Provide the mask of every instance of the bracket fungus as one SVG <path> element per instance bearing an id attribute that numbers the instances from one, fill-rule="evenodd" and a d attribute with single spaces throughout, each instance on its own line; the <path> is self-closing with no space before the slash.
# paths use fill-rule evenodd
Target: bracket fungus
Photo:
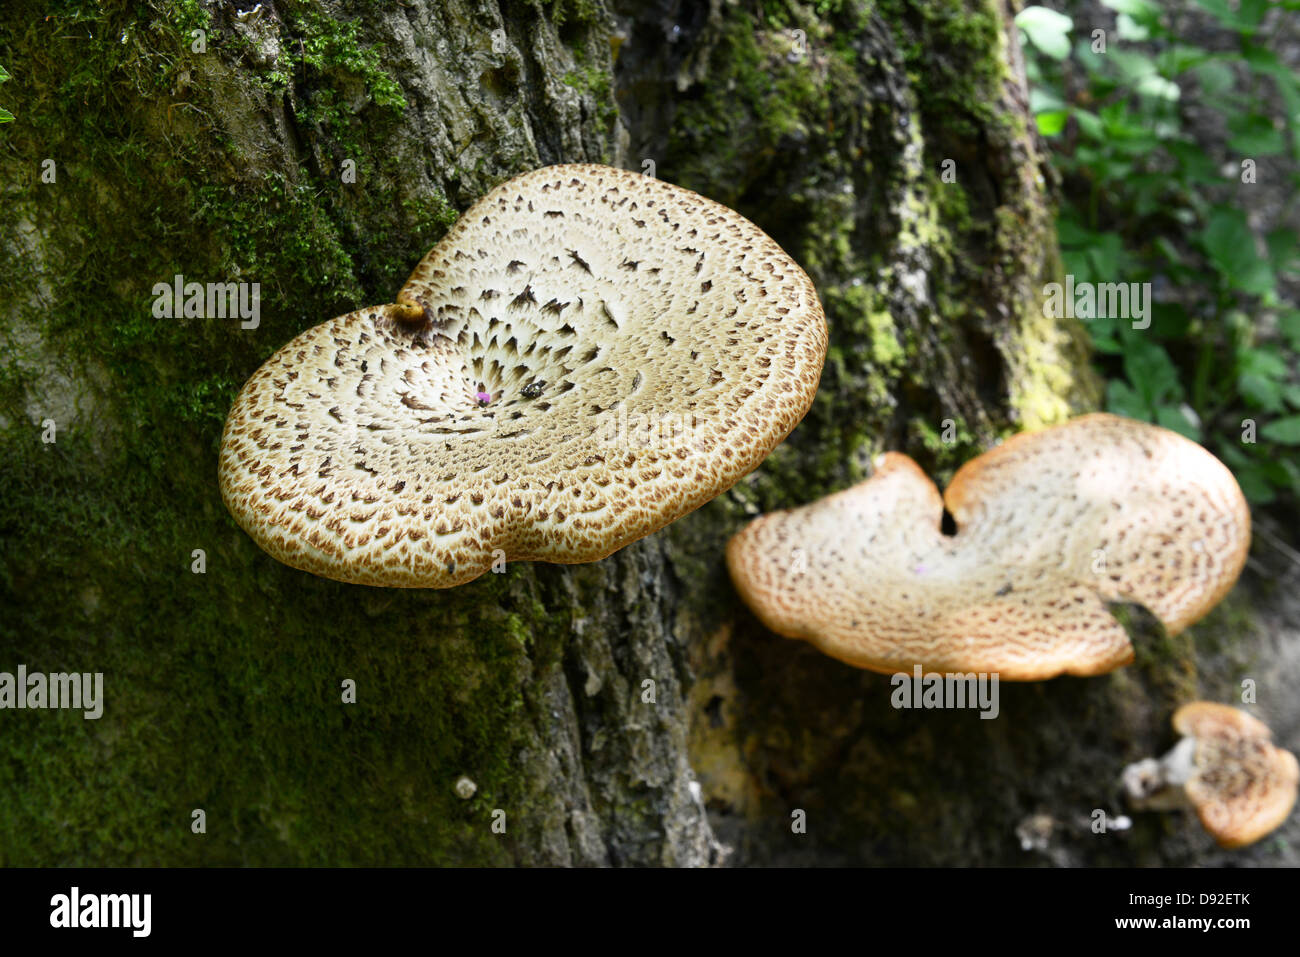
<path id="1" fill-rule="evenodd" d="M 1172 750 L 1160 759 L 1148 758 L 1125 767 L 1122 776 L 1123 787 L 1132 805 L 1139 810 L 1172 810 L 1194 807 L 1204 829 L 1224 848 L 1237 848 L 1256 842 L 1285 822 L 1295 802 L 1300 781 L 1300 766 L 1292 753 L 1272 745 L 1269 727 L 1242 710 L 1226 705 L 1202 701 L 1186 704 L 1176 711 L 1171 722 L 1182 738 Z"/>
<path id="2" fill-rule="evenodd" d="M 1250 540 L 1249 509 L 1231 472 L 1202 447 L 1167 429 L 1106 414 L 1092 414 L 1037 432 L 1020 434 L 963 465 L 943 496 L 912 459 L 899 453 L 885 453 L 871 478 L 810 505 L 757 518 L 727 544 L 728 567 L 739 593 L 766 626 L 787 637 L 808 640 L 827 654 L 857 667 L 889 673 L 923 669 L 997 673 L 1006 680 L 1040 680 L 1061 674 L 1098 675 L 1131 662 L 1134 648 L 1105 603 L 1123 601 L 1144 604 L 1173 634 L 1200 618 L 1232 587 L 1244 563 Z M 942 532 L 945 504 L 958 528 L 953 536 Z"/>
<path id="3" fill-rule="evenodd" d="M 561 165 L 522 175 L 495 188 L 467 211 L 417 267 L 392 304 L 362 309 L 308 329 L 273 355 L 244 385 L 227 419 L 219 458 L 223 500 L 242 527 L 270 555 L 294 567 L 348 582 L 397 587 L 449 587 L 473 580 L 502 559 L 567 563 L 595 561 L 685 515 L 735 484 L 787 436 L 811 406 L 825 356 L 828 333 L 819 300 L 809 278 L 775 242 L 738 213 L 687 190 L 638 174 L 596 165 Z"/>

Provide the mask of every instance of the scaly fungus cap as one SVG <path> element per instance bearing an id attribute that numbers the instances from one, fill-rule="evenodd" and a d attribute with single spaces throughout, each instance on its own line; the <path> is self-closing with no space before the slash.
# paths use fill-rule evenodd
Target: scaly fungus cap
<path id="1" fill-rule="evenodd" d="M 416 269 L 392 305 L 362 309 L 309 329 L 272 356 L 245 385 L 227 419 L 219 461 L 222 496 L 241 526 L 272 556 L 297 568 L 344 581 L 400 587 L 447 587 L 475 579 L 499 558 L 570 563 L 598 560 L 702 505 L 755 468 L 807 413 L 818 384 L 828 336 L 822 309 L 808 277 L 769 237 L 738 213 L 684 189 L 641 175 L 593 164 L 547 167 L 501 184 L 466 212 Z"/>
<path id="2" fill-rule="evenodd" d="M 1191 773 L 1183 786 L 1202 824 L 1223 848 L 1235 848 L 1253 843 L 1277 828 L 1288 816 L 1296 800 L 1300 777 L 1300 768 L 1294 755 L 1273 745 L 1269 728 L 1252 716 L 1236 708 L 1211 702 L 1195 702 L 1182 706 L 1173 716 L 1173 727 L 1180 734 L 1195 741 Z"/>
<path id="3" fill-rule="evenodd" d="M 810 641 L 827 654 L 858 667 L 885 672 L 927 670 L 998 673 L 1006 680 L 1037 680 L 1065 673 L 1094 676 L 1130 662 L 1132 645 L 1104 603 L 1119 600 L 1142 603 L 1174 633 L 1202 616 L 1230 589 L 1244 563 L 1249 544 L 1249 511 L 1229 470 L 1202 447 L 1164 428 L 1099 413 L 1034 433 L 1021 434 L 962 466 L 944 496 L 908 456 L 888 452 L 868 480 L 810 505 L 758 518 L 734 536 L 727 548 L 728 565 L 739 593 L 767 626 L 780 634 Z M 941 533 L 945 502 L 957 525 L 956 536 Z"/>

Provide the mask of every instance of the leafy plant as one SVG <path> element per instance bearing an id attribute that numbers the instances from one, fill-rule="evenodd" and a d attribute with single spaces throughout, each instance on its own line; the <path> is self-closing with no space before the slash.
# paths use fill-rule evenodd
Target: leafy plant
<path id="1" fill-rule="evenodd" d="M 1300 313 L 1279 289 L 1279 282 L 1300 278 L 1296 234 L 1283 228 L 1262 236 L 1235 200 L 1234 190 L 1250 191 L 1260 158 L 1286 159 L 1291 188 L 1300 186 L 1294 161 L 1300 153 L 1300 81 L 1261 41 L 1261 26 L 1270 8 L 1300 9 L 1299 1 L 1196 0 L 1236 42 L 1232 52 L 1210 51 L 1183 41 L 1170 29 L 1167 9 L 1149 0 L 1102 0 L 1117 13 L 1115 31 L 1079 30 L 1068 15 L 1029 6 L 1016 17 L 1026 45 L 1032 109 L 1065 185 L 1057 226 L 1065 270 L 1079 283 L 1151 283 L 1152 297 L 1149 327 L 1114 317 L 1087 320 L 1111 411 L 1167 426 L 1205 443 L 1232 467 L 1250 500 L 1267 503 L 1283 494 L 1294 506 L 1300 490 Z M 1194 135 L 1182 90 L 1221 116 L 1226 138 L 1218 161 Z"/>
<path id="2" fill-rule="evenodd" d="M 14 118 L 13 114 L 0 106 L 0 123 L 12 122 Z M 7 72 L 3 66 L 0 66 L 0 84 L 10 79 L 11 75 Z"/>

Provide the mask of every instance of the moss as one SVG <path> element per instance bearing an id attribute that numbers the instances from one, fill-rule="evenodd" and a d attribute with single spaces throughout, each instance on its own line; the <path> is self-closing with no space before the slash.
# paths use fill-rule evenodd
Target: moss
<path id="1" fill-rule="evenodd" d="M 174 0 L 170 4 L 166 4 L 163 9 L 170 14 L 170 18 L 184 36 L 188 36 L 190 29 L 207 29 L 211 27 L 211 13 L 197 0 Z"/>
<path id="2" fill-rule="evenodd" d="M 987 0 L 938 0 L 916 3 L 905 0 L 879 0 L 875 8 L 893 26 L 910 79 L 919 86 L 919 111 L 927 128 L 943 125 L 949 133 L 962 137 L 975 137 L 983 124 L 1006 122 L 992 110 L 996 90 L 1006 74 L 1002 52 L 1003 41 L 999 16 Z"/>
<path id="3" fill-rule="evenodd" d="M 231 140 L 191 126 L 199 111 L 124 112 L 134 90 L 170 83 L 187 59 L 187 40 L 167 3 L 114 14 L 66 3 L 50 28 L 34 5 L 0 24 L 0 44 L 22 53 L 23 84 L 10 84 L 26 122 L 10 127 L 9 147 L 29 171 L 46 155 L 59 158 L 56 185 L 28 176 L 3 188 L 9 227 L 0 254 L 0 292 L 8 306 L 7 349 L 0 363 L 0 532 L 6 545 L 0 560 L 0 660 L 36 671 L 87 670 L 105 673 L 106 715 L 96 723 L 70 713 L 21 712 L 0 745 L 0 791 L 19 798 L 0 802 L 0 834 L 28 837 L 0 843 L 0 864 L 279 864 L 506 863 L 527 838 L 537 779 L 518 772 L 535 678 L 558 666 L 564 629 L 551 623 L 541 586 L 523 565 L 449 593 L 387 593 L 315 579 L 269 560 L 232 524 L 215 489 L 216 453 L 225 412 L 238 387 L 267 355 L 299 330 L 361 303 L 386 301 L 456 214 L 437 190 L 411 191 L 395 156 L 358 154 L 366 188 L 350 189 L 330 172 L 305 168 L 243 179 L 245 158 Z M 261 325 L 244 331 L 235 320 L 157 320 L 151 313 L 151 287 L 178 274 L 200 281 L 238 279 L 262 283 Z M 307 45 L 317 85 L 358 75 L 381 110 L 400 109 L 350 25 Z M 41 444 L 38 418 L 52 400 L 36 376 L 56 358 L 85 401 L 70 406 L 53 445 Z M 451 784 L 463 772 L 480 785 L 473 801 L 455 798 Z M 515 837 L 492 835 L 490 812 L 507 808 Z M 191 141 L 225 142 L 230 153 L 199 156 Z M 141 43 L 75 42 L 89 32 L 94 37 L 139 36 Z M 193 808 L 207 811 L 208 834 L 189 831 Z M 342 704 L 340 682 L 357 680 L 358 704 Z M 189 571 L 193 549 L 206 552 L 206 575 Z M 337 123 L 312 134 L 329 152 Z M 313 30 L 335 29 L 307 12 L 301 18 Z"/>
<path id="4" fill-rule="evenodd" d="M 810 499 L 862 477 L 872 454 L 885 444 L 921 455 L 927 468 L 947 469 L 990 437 L 938 396 L 953 371 L 934 366 L 933 354 L 970 351 L 970 341 L 1000 344 L 976 375 L 993 380 L 1005 372 L 1020 415 L 1034 422 L 1068 407 L 1070 351 L 1051 328 L 1016 320 L 1004 331 L 985 306 L 1023 300 L 1025 290 L 1004 285 L 1036 269 L 1034 240 L 1047 217 L 1039 199 L 1010 184 L 989 185 L 982 158 L 990 136 L 1011 137 L 1014 125 L 993 111 L 1004 81 L 999 13 L 985 2 L 800 4 L 768 0 L 736 11 L 713 36 L 707 79 L 684 93 L 670 133 L 665 175 L 749 214 L 784 246 L 809 273 L 823 298 L 831 334 L 827 362 L 815 406 L 789 441 L 789 455 L 778 449 L 749 484 L 759 508 L 787 505 L 791 486 Z M 882 21 L 892 33 L 908 82 L 883 97 L 868 81 L 877 71 L 863 65 L 863 49 L 878 49 Z M 960 420 L 960 437 L 952 443 L 930 441 L 947 418 Z M 801 57 L 792 48 L 794 29 L 803 30 L 808 46 Z M 956 182 L 943 181 L 945 159 L 953 159 Z M 998 189 L 1013 195 L 1005 210 L 994 203 Z M 900 430 L 895 411 L 900 404 L 911 409 Z M 784 184 L 782 193 L 768 188 L 769 178 Z"/>
<path id="5" fill-rule="evenodd" d="M 612 74 L 606 66 L 596 65 L 586 65 L 565 74 L 563 80 L 565 84 L 583 93 L 589 94 L 594 101 L 596 114 L 595 118 L 598 135 L 605 145 L 605 152 L 602 156 L 601 162 L 609 163 L 608 149 L 618 115 L 618 109 L 614 99 Z"/>
<path id="6" fill-rule="evenodd" d="M 1004 272 L 1029 276 L 1029 295 L 1022 299 L 1019 321 L 1013 326 L 1011 344 L 1006 353 L 1011 370 L 1010 404 L 1017 414 L 1020 428 L 1032 429 L 1062 422 L 1080 411 L 1096 408 L 1100 400 L 1100 385 L 1086 367 L 1087 347 L 1081 327 L 1067 327 L 1046 315 L 1040 290 L 1050 278 L 1035 278 L 1035 264 L 1041 261 L 1041 249 L 1056 246 L 1054 227 L 1049 223 L 1031 221 L 1023 210 L 1005 207 L 998 211 L 997 253 Z M 1059 259 L 1054 262 L 1055 281 L 1062 281 Z"/>
<path id="7" fill-rule="evenodd" d="M 230 523 L 202 470 L 177 466 L 201 451 L 180 440 L 178 422 L 154 437 L 175 447 L 162 464 L 173 474 L 169 493 L 161 476 L 130 475 L 129 451 L 107 469 L 75 429 L 44 450 L 31 429 L 9 432 L 0 476 L 7 491 L 0 515 L 5 541 L 20 553 L 46 557 L 4 566 L 5 652 L 35 670 L 93 669 L 105 672 L 107 707 L 100 722 L 27 712 L 0 748 L 0 788 L 23 799 L 0 806 L 0 833 L 30 835 L 0 851 L 4 864 L 66 863 L 280 864 L 503 862 L 506 851 L 488 836 L 487 817 L 493 807 L 507 807 L 515 818 L 530 800 L 513 761 L 523 740 L 525 693 L 534 666 L 557 661 L 559 642 L 526 578 L 493 575 L 455 595 L 387 594 L 311 579 L 260 555 Z M 480 785 L 477 799 L 467 804 L 451 795 L 456 774 L 467 773 Z M 210 832 L 201 839 L 188 831 L 190 809 L 204 808 Z M 339 683 L 348 677 L 358 684 L 358 704 L 341 704 Z M 207 574 L 189 573 L 192 548 L 207 549 Z M 330 740 L 331 747 L 302 748 L 310 740 Z"/>
<path id="8" fill-rule="evenodd" d="M 588 25 L 596 22 L 602 17 L 603 9 L 597 0 L 535 0 L 543 10 L 548 12 L 553 23 L 558 26 L 569 24 Z"/>
<path id="9" fill-rule="evenodd" d="M 890 391 L 904 368 L 906 352 L 894 319 L 876 289 L 858 279 L 844 285 L 824 288 L 821 294 L 825 307 L 843 326 L 860 333 L 862 346 L 861 355 L 852 355 L 840 344 L 831 345 L 828 350 L 828 363 L 833 380 L 842 380 L 854 375 L 854 365 L 861 365 L 866 373 L 862 387 L 866 393 L 863 398 L 875 404 L 888 402 Z"/>
<path id="10" fill-rule="evenodd" d="M 978 436 L 960 416 L 947 418 L 935 424 L 923 417 L 914 416 L 909 419 L 908 435 L 917 448 L 924 451 L 926 460 L 932 464 L 933 476 L 941 486 L 961 465 L 982 451 Z"/>
<path id="11" fill-rule="evenodd" d="M 1145 686 L 1158 692 L 1163 700 L 1171 702 L 1183 702 L 1195 699 L 1197 688 L 1197 668 L 1194 641 L 1189 631 L 1171 636 L 1156 617 L 1139 606 L 1110 605 L 1111 612 L 1124 628 L 1134 648 L 1134 661 L 1131 667 L 1139 673 Z"/>
<path id="12" fill-rule="evenodd" d="M 359 21 L 337 21 L 312 8 L 295 4 L 289 6 L 291 21 L 301 45 L 302 61 L 307 67 L 324 74 L 336 71 L 356 76 L 365 84 L 366 92 L 376 105 L 400 114 L 407 105 L 400 86 L 382 67 L 379 50 L 369 47 L 363 47 L 358 39 Z"/>
<path id="13" fill-rule="evenodd" d="M 1065 421 L 1076 411 L 1072 398 L 1076 392 L 1077 366 L 1062 353 L 1061 343 L 1065 339 L 1052 321 L 1044 318 L 1040 310 L 1030 304 L 1025 307 L 1021 324 L 1015 340 L 1019 356 L 1012 379 L 1013 386 L 1010 401 L 1019 414 L 1019 422 L 1022 428 L 1030 430 Z"/>

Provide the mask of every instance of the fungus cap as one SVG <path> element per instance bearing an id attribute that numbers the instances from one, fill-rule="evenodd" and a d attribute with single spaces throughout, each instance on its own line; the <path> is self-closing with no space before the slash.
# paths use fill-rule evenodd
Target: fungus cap
<path id="1" fill-rule="evenodd" d="M 1253 843 L 1277 828 L 1290 815 L 1300 784 L 1300 766 L 1293 754 L 1272 744 L 1270 729 L 1256 718 L 1234 707 L 1210 702 L 1194 702 L 1181 707 L 1173 716 L 1173 727 L 1180 734 L 1195 741 L 1192 773 L 1183 786 L 1202 824 L 1223 848 L 1236 848 Z"/>
<path id="2" fill-rule="evenodd" d="M 1034 433 L 1021 434 L 962 466 L 944 496 L 910 457 L 887 452 L 868 480 L 802 508 L 761 516 L 728 543 L 727 560 L 737 590 L 765 625 L 784 636 L 807 640 L 850 665 L 888 673 L 922 668 L 963 672 L 996 672 L 1006 680 L 1037 680 L 1061 674 L 1096 675 L 1129 663 L 1134 653 L 1126 633 L 1105 607 L 1108 600 L 1143 603 L 1174 633 L 1199 618 L 1225 594 L 1239 575 L 1249 544 L 1249 511 L 1229 470 L 1200 446 L 1166 429 L 1105 414 L 1093 414 Z M 956 535 L 944 535 L 941 528 L 945 503 L 957 525 Z"/>
<path id="3" fill-rule="evenodd" d="M 591 164 L 546 167 L 501 184 L 469 209 L 418 266 L 392 305 L 360 309 L 308 330 L 273 355 L 244 386 L 227 419 L 220 456 L 220 484 L 228 508 L 259 545 L 282 562 L 329 578 L 374 585 L 445 588 L 474 579 L 500 560 L 595 561 L 706 503 L 753 469 L 795 426 L 812 404 L 825 354 L 828 331 L 817 295 L 806 275 L 769 237 L 738 213 L 681 188 L 641 175 Z"/>

